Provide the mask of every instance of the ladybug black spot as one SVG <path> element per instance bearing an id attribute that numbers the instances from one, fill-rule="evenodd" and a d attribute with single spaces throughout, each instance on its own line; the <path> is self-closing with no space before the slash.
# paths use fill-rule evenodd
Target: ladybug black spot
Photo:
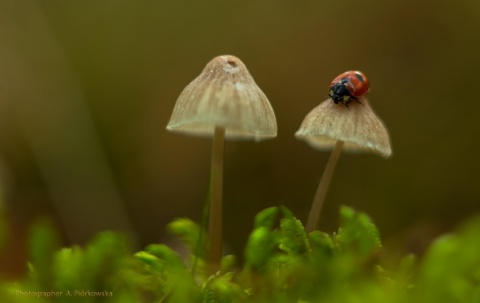
<path id="1" fill-rule="evenodd" d="M 359 73 L 355 73 L 356 77 L 362 82 L 364 82 L 364 77 Z"/>

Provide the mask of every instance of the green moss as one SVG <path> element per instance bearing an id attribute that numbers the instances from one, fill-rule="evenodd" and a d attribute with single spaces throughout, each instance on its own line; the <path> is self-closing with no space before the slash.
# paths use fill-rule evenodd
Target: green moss
<path id="1" fill-rule="evenodd" d="M 25 279 L 16 283 L 0 283 L 0 302 L 108 302 L 119 303 L 142 302 L 206 303 L 289 302 L 305 303 L 324 302 L 342 303 L 357 302 L 436 302 L 480 302 L 480 218 L 473 219 L 454 234 L 444 236 L 435 241 L 421 262 L 411 255 L 404 256 L 396 268 L 385 269 L 381 263 L 383 253 L 378 230 L 368 216 L 347 207 L 342 207 L 340 211 L 341 223 L 337 232 L 331 234 L 315 231 L 307 235 L 302 224 L 287 208 L 267 208 L 258 214 L 244 252 L 245 264 L 238 264 L 236 257 L 231 255 L 223 257 L 221 270 L 213 275 L 206 275 L 204 253 L 197 254 L 197 248 L 206 249 L 200 238 L 199 226 L 187 219 L 179 219 L 169 224 L 168 229 L 186 243 L 192 256 L 183 257 L 166 245 L 154 244 L 147 246 L 145 250 L 133 253 L 124 237 L 115 233 L 100 233 L 85 247 L 58 248 L 55 234 L 46 222 L 34 226 L 30 241 L 31 274 Z M 188 259 L 197 258 L 198 270 L 193 272 L 188 264 Z"/>

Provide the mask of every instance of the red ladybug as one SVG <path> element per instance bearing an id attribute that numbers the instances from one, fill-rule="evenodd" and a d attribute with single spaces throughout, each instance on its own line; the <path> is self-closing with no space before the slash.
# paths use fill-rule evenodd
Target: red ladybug
<path id="1" fill-rule="evenodd" d="M 329 96 L 335 104 L 342 103 L 348 107 L 348 105 L 352 100 L 356 100 L 358 102 L 358 98 L 368 93 L 369 89 L 369 83 L 367 78 L 362 72 L 358 71 L 348 71 L 343 73 L 338 76 L 331 82 L 329 92 L 328 94 Z"/>

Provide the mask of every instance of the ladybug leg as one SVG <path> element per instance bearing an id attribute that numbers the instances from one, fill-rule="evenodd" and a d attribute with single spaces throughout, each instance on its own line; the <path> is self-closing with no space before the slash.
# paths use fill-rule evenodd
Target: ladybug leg
<path id="1" fill-rule="evenodd" d="M 350 107 L 348 105 L 351 101 L 352 97 L 350 96 L 344 96 L 343 100 L 342 101 L 343 104 L 348 108 Z"/>
<path id="2" fill-rule="evenodd" d="M 356 97 L 351 96 L 353 97 L 350 98 L 354 100 L 363 106 L 363 103 L 359 101 L 360 100 Z M 350 99 L 349 102 L 351 101 Z"/>

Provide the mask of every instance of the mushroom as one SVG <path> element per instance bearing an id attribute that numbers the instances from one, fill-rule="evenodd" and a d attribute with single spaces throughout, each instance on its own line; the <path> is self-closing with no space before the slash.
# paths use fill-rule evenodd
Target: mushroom
<path id="1" fill-rule="evenodd" d="M 310 210 L 306 226 L 307 232 L 313 231 L 316 227 L 331 178 L 337 161 L 342 150 L 356 152 L 369 151 L 380 155 L 386 158 L 392 154 L 388 132 L 382 122 L 373 111 L 365 97 L 362 97 L 346 106 L 341 103 L 336 104 L 330 99 L 324 101 L 307 115 L 295 135 L 298 139 L 305 140 L 312 148 L 320 150 L 328 150 L 333 149 L 321 179 Z"/>
<path id="2" fill-rule="evenodd" d="M 176 103 L 170 120 L 167 126 L 167 130 L 193 136 L 213 137 L 210 189 L 209 220 L 209 263 L 212 273 L 218 269 L 222 255 L 222 203 L 224 140 L 246 140 L 251 139 L 258 141 L 275 137 L 277 133 L 277 127 L 274 112 L 266 96 L 258 86 L 241 60 L 231 55 L 223 55 L 215 58 L 208 63 L 200 75 L 189 84 L 180 95 Z"/>

